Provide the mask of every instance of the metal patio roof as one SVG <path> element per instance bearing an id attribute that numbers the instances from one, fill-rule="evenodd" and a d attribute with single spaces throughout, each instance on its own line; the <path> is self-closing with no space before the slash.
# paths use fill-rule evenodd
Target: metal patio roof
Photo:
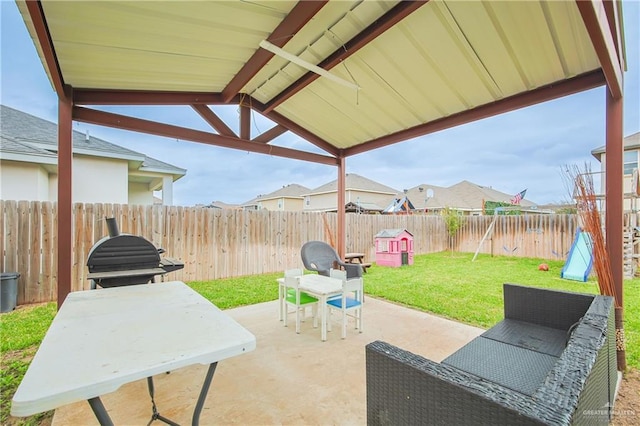
<path id="1" fill-rule="evenodd" d="M 17 0 L 54 89 L 60 94 L 65 84 L 73 88 L 74 105 L 145 104 L 191 104 L 216 131 L 191 134 L 174 126 L 149 128 L 154 125 L 81 108 L 74 110 L 74 120 L 114 126 L 217 145 L 333 164 L 333 159 L 267 144 L 288 129 L 327 152 L 330 157 L 344 157 L 495 114 L 609 83 L 615 96 L 621 96 L 622 38 L 619 23 L 619 4 L 586 1 L 420 1 L 107 1 L 40 2 Z M 242 114 L 239 136 L 220 120 L 208 106 L 231 103 L 260 112 L 279 125 L 261 135 L 250 135 L 249 114 Z M 259 46 L 264 40 L 358 88 L 320 76 Z"/>

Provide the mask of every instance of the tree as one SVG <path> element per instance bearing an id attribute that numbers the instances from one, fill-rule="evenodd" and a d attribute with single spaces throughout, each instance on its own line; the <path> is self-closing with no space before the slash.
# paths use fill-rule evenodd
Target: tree
<path id="1" fill-rule="evenodd" d="M 453 253 L 453 241 L 459 229 L 464 226 L 465 221 L 465 217 L 457 210 L 447 207 L 442 210 L 441 214 L 443 218 L 447 232 L 449 236 L 449 245 L 451 253 Z"/>

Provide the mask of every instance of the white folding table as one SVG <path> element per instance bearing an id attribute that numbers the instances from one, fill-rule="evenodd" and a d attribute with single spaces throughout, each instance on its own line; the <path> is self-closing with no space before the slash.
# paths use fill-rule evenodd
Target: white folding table
<path id="1" fill-rule="evenodd" d="M 11 414 L 15 416 L 28 416 L 87 399 L 100 423 L 108 425 L 112 423 L 99 397 L 114 391 L 124 384 L 147 378 L 150 392 L 153 399 L 152 376 L 195 364 L 210 365 L 193 415 L 192 424 L 197 424 L 218 361 L 251 351 L 257 346 L 255 336 L 210 302 L 182 282 L 169 282 L 75 292 L 68 295 L 51 325 L 13 398 Z M 153 419 L 158 419 L 170 424 L 176 424 L 159 415 L 153 402 Z"/>

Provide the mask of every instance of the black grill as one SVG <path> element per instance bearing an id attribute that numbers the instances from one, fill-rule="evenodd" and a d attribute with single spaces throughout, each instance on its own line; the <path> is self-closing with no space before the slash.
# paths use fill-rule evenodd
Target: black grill
<path id="1" fill-rule="evenodd" d="M 96 284 L 102 287 L 112 287 L 153 282 L 156 275 L 161 275 L 184 268 L 184 263 L 177 260 L 159 256 L 165 251 L 156 247 L 143 237 L 119 233 L 116 220 L 112 218 L 106 218 L 110 235 L 101 239 L 90 249 L 87 262 L 88 272 L 87 278 L 92 280 L 92 288 Z"/>

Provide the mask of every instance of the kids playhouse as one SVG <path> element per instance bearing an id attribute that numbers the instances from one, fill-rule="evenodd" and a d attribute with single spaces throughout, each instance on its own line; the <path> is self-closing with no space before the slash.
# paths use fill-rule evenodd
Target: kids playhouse
<path id="1" fill-rule="evenodd" d="M 414 256 L 413 241 L 413 235 L 405 229 L 382 229 L 375 237 L 376 265 L 398 267 L 404 265 L 412 265 Z"/>

